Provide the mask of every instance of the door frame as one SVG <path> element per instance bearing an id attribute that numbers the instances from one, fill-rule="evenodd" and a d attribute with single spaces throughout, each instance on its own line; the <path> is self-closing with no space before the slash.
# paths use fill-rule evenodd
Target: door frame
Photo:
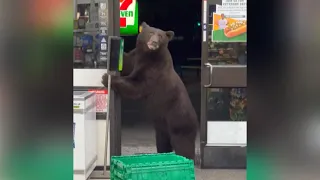
<path id="1" fill-rule="evenodd" d="M 120 156 L 121 154 L 121 99 L 112 89 L 109 97 L 111 97 L 110 101 L 111 105 L 110 110 L 110 159 L 111 161 L 111 156 Z M 109 7 L 112 7 L 110 12 L 110 8 L 109 8 L 108 29 L 108 35 L 117 36 L 121 37 L 120 36 L 120 5 L 118 0 L 107 1 Z"/>
<path id="2" fill-rule="evenodd" d="M 110 106 L 110 110 L 109 117 L 110 115 L 109 141 L 110 146 L 109 149 L 109 158 L 111 161 L 111 156 L 121 156 L 121 99 L 112 89 L 109 93 L 110 100 L 110 104 L 107 105 Z M 119 0 L 104 1 L 106 0 L 100 0 L 95 3 L 108 3 L 108 36 L 120 36 L 120 17 Z M 107 89 L 101 85 L 101 87 L 91 87 L 85 86 L 81 87 L 77 86 L 76 88 L 74 85 L 74 91 L 87 91 L 90 89 Z M 103 120 L 106 121 L 106 113 L 97 113 L 97 121 Z M 94 170 L 102 170 L 104 166 L 96 166 Z M 75 2 L 74 6 L 80 3 Z M 107 170 L 109 167 L 107 164 Z M 81 2 L 85 3 L 84 1 Z M 90 3 L 90 1 L 87 2 Z M 107 148 L 109 147 L 104 147 Z"/>
<path id="3" fill-rule="evenodd" d="M 246 84 L 246 65 L 245 68 L 245 83 L 243 79 L 242 82 L 236 82 L 235 80 L 232 80 L 232 74 L 230 77 L 230 70 L 234 71 L 233 70 L 238 67 L 242 68 L 242 71 L 236 70 L 236 76 L 233 72 L 233 77 L 240 76 L 244 75 L 243 66 L 234 65 L 230 65 L 225 69 L 229 71 L 229 75 L 226 72 L 224 76 L 222 71 L 226 71 L 220 69 L 218 76 L 228 77 L 227 79 L 233 82 L 227 83 L 220 83 L 220 85 L 214 85 L 217 82 L 213 82 L 212 86 L 208 87 L 204 87 L 209 83 L 209 78 L 212 78 L 211 74 L 218 73 L 216 72 L 210 72 L 210 68 L 206 67 L 205 64 L 209 63 L 208 58 L 208 41 L 209 33 L 208 29 L 209 19 L 209 5 L 220 4 L 222 3 L 222 0 L 202 0 L 202 8 L 201 12 L 202 16 L 202 32 L 201 55 L 201 97 L 200 138 L 200 167 L 204 169 L 209 168 L 239 168 L 241 169 L 246 168 L 246 148 L 238 146 L 207 146 L 207 125 L 208 121 L 207 116 L 207 89 L 210 88 L 238 87 L 241 87 L 241 84 Z M 207 159 L 213 159 L 211 162 L 212 164 L 204 162 L 206 158 Z M 242 79 L 237 78 L 236 77 L 237 81 Z M 221 66 L 217 68 L 220 68 L 224 65 L 219 65 Z"/>

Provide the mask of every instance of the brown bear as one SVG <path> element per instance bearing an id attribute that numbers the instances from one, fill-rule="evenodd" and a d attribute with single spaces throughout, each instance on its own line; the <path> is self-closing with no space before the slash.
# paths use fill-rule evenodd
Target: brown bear
<path id="1" fill-rule="evenodd" d="M 131 50 L 129 53 L 124 52 L 123 57 L 123 68 L 121 72 L 121 76 L 127 76 L 133 71 L 134 63 L 134 58 L 131 58 L 135 56 L 136 49 Z"/>
<path id="2" fill-rule="evenodd" d="M 124 56 L 124 68 L 127 72 L 121 75 L 129 74 L 126 76 L 112 76 L 111 88 L 122 97 L 133 99 L 142 99 L 146 101 L 147 110 L 149 117 L 154 123 L 156 138 L 157 153 L 164 153 L 173 151 L 177 154 L 194 160 L 195 156 L 195 143 L 198 127 L 198 122 L 196 113 L 189 98 L 188 93 L 182 81 L 174 69 L 171 55 L 168 49 L 168 44 L 174 35 L 174 31 L 164 31 L 160 29 L 149 26 L 144 22 L 142 25 L 142 32 L 137 36 L 136 48 Z M 103 85 L 107 87 L 108 82 L 107 73 L 102 78 Z"/>

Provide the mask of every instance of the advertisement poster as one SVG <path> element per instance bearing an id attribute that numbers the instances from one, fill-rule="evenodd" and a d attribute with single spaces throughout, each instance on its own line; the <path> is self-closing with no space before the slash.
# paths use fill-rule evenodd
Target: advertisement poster
<path id="1" fill-rule="evenodd" d="M 212 16 L 213 20 L 212 38 L 212 42 L 246 42 L 247 40 L 247 4 L 246 0 L 223 0 L 221 5 L 216 5 L 216 12 L 214 12 Z"/>

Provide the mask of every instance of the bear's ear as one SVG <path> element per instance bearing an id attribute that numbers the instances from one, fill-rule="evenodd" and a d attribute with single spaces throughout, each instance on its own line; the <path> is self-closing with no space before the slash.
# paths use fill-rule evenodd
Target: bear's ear
<path id="1" fill-rule="evenodd" d="M 150 26 L 145 22 L 142 22 L 141 26 L 143 30 L 143 28 L 146 28 Z"/>
<path id="2" fill-rule="evenodd" d="M 174 32 L 172 31 L 166 31 L 166 36 L 167 36 L 169 41 L 171 41 L 172 40 L 174 36 Z"/>

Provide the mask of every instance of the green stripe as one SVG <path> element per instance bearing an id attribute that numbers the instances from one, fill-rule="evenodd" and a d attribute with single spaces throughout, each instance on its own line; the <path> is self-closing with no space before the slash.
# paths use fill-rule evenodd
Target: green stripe
<path id="1" fill-rule="evenodd" d="M 121 72 L 123 68 L 123 59 L 124 45 L 124 40 L 123 39 L 119 40 L 121 41 L 120 44 L 119 60 L 118 64 L 119 62 L 118 67 L 118 71 Z"/>

